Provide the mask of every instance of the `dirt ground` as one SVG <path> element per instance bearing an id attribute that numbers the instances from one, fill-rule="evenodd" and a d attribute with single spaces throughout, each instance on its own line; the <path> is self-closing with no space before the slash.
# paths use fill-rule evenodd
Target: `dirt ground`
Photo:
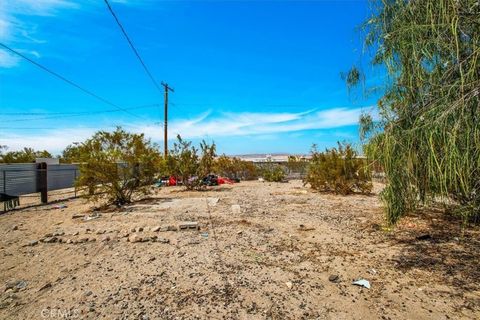
<path id="1" fill-rule="evenodd" d="M 478 229 L 466 229 L 463 235 L 457 222 L 448 221 L 440 211 L 424 213 L 421 218 L 413 216 L 405 218 L 394 231 L 390 231 L 383 227 L 381 204 L 377 196 L 339 196 L 315 193 L 303 187 L 300 181 L 285 183 L 265 183 L 254 181 L 213 188 L 204 192 L 186 192 L 176 187 L 159 189 L 151 197 L 120 209 L 99 212 L 82 199 L 74 199 L 59 204 L 20 209 L 0 216 L 0 319 L 342 319 L 480 319 L 480 239 Z M 200 229 L 177 229 L 183 222 L 198 222 Z M 357 278 L 370 281 L 371 289 L 351 284 Z"/>

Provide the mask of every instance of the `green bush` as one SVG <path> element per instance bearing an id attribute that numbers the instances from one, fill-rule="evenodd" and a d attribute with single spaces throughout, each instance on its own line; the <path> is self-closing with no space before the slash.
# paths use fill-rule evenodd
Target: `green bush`
<path id="1" fill-rule="evenodd" d="M 236 157 L 229 157 L 225 155 L 222 155 L 216 159 L 214 167 L 214 172 L 219 175 L 227 177 L 231 179 L 252 180 L 258 178 L 258 171 L 256 166 L 251 162 L 242 160 Z"/>
<path id="2" fill-rule="evenodd" d="M 149 194 L 151 186 L 157 178 L 163 166 L 163 160 L 157 146 L 153 144 L 141 134 L 132 134 L 118 128 L 113 132 L 98 131 L 91 138 L 82 143 L 72 145 L 67 147 L 64 155 L 69 155 L 69 161 L 81 163 L 80 168 L 80 175 L 77 181 L 77 185 L 88 190 L 84 197 L 90 200 L 94 201 L 107 195 L 109 203 L 121 205 L 131 202 L 133 194 Z"/>
<path id="3" fill-rule="evenodd" d="M 346 195 L 354 193 L 369 194 L 372 189 L 371 175 L 366 166 L 366 160 L 358 158 L 356 151 L 352 148 L 350 144 L 344 144 L 338 143 L 338 148 L 328 149 L 324 152 L 317 152 L 315 145 L 312 149 L 312 158 L 307 170 L 307 174 L 304 180 L 304 184 L 310 184 L 311 188 L 323 192 L 332 192 L 338 194 Z"/>
<path id="4" fill-rule="evenodd" d="M 200 144 L 202 153 L 201 158 L 198 154 L 198 149 L 192 146 L 192 142 L 183 140 L 179 134 L 177 138 L 178 141 L 174 143 L 174 147 L 167 156 L 167 165 L 169 174 L 175 176 L 187 190 L 199 189 L 204 187 L 202 180 L 207 175 L 212 173 L 214 165 L 216 146 L 214 143 L 209 145 L 204 141 Z"/>
<path id="5" fill-rule="evenodd" d="M 268 166 L 263 169 L 263 171 L 262 175 L 265 180 L 269 182 L 281 182 L 285 180 L 286 175 L 284 170 L 281 166 L 277 165 L 273 165 L 269 164 Z"/>

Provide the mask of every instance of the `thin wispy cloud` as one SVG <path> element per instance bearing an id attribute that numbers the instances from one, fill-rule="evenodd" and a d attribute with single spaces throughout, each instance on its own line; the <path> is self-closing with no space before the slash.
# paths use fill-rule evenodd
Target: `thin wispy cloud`
<path id="1" fill-rule="evenodd" d="M 46 42 L 46 40 L 38 38 L 37 31 L 38 25 L 31 22 L 29 18 L 35 16 L 49 17 L 54 16 L 61 10 L 68 9 L 75 9 L 79 7 L 77 3 L 65 0 L 2 0 L 0 7 L 0 41 L 5 42 L 16 47 L 20 51 L 38 58 L 41 56 L 37 51 L 28 49 L 30 44 L 41 44 Z M 9 52 L 0 49 L 0 68 L 12 68 L 19 64 L 20 59 Z"/>
<path id="2" fill-rule="evenodd" d="M 320 111 L 309 111 L 297 113 L 264 113 L 244 112 L 236 113 L 230 112 L 216 115 L 209 111 L 192 118 L 172 120 L 169 124 L 169 135 L 172 140 L 178 134 L 187 139 L 195 139 L 243 136 L 262 139 L 273 139 L 275 134 L 301 132 L 307 130 L 316 130 L 338 128 L 357 124 L 362 108 L 351 109 L 343 108 L 334 108 Z M 0 139 L 0 145 L 7 144 L 12 151 L 28 146 L 38 149 L 46 149 L 55 152 L 59 152 L 69 144 L 82 141 L 91 136 L 97 129 L 77 127 L 61 129 L 47 130 L 40 133 L 11 134 L 3 133 Z M 163 131 L 157 126 L 147 126 L 137 123 L 125 129 L 134 132 L 143 133 L 154 141 L 163 141 Z M 72 137 L 75 137 L 73 142 Z"/>

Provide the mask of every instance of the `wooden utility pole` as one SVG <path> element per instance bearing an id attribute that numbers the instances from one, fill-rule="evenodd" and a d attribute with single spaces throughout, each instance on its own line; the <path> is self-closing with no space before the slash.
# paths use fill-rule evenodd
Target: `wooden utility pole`
<path id="1" fill-rule="evenodd" d="M 174 92 L 174 89 L 168 86 L 168 83 L 166 83 L 162 82 L 161 84 L 164 88 L 165 89 L 164 94 L 164 155 L 165 159 L 168 153 L 168 135 L 167 131 L 168 127 L 168 91 Z"/>

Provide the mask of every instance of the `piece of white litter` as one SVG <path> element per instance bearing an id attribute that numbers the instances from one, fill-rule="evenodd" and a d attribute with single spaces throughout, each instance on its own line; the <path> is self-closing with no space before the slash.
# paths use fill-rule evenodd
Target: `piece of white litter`
<path id="1" fill-rule="evenodd" d="M 217 204 L 219 200 L 219 198 L 207 198 L 207 201 L 208 205 L 212 207 L 217 205 Z"/>
<path id="2" fill-rule="evenodd" d="M 362 286 L 368 289 L 370 289 L 371 288 L 370 283 L 368 280 L 363 279 L 359 279 L 359 280 L 353 282 L 352 284 L 355 285 Z"/>

